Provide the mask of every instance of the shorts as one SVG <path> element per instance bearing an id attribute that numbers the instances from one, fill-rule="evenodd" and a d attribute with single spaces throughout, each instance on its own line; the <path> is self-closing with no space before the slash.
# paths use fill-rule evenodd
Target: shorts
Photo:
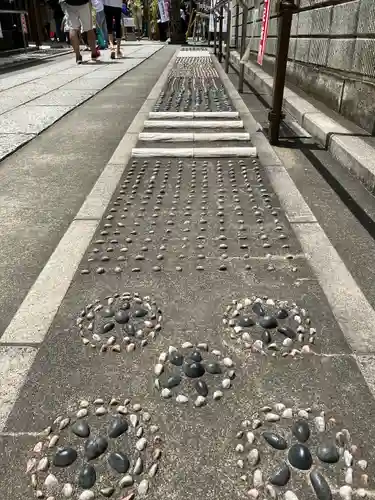
<path id="1" fill-rule="evenodd" d="M 93 29 L 92 14 L 90 4 L 88 1 L 85 5 L 76 6 L 70 5 L 65 2 L 61 4 L 61 6 L 66 16 L 66 27 L 70 30 L 80 30 L 82 25 L 82 31 L 85 32 L 89 31 Z"/>

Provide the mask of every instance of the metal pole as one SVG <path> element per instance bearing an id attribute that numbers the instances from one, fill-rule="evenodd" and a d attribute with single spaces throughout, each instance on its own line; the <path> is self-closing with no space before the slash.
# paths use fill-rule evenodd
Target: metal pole
<path id="1" fill-rule="evenodd" d="M 236 50 L 238 47 L 239 29 L 239 3 L 237 3 L 236 6 L 236 10 L 235 17 L 236 15 L 235 33 L 235 46 Z"/>
<path id="2" fill-rule="evenodd" d="M 280 124 L 283 117 L 282 109 L 288 54 L 293 13 L 296 8 L 293 0 L 281 0 L 279 8 L 279 24 L 278 43 L 276 61 L 274 76 L 273 93 L 272 108 L 268 115 L 269 123 L 269 140 L 272 145 L 276 145 L 279 140 L 279 134 Z"/>
<path id="3" fill-rule="evenodd" d="M 246 46 L 247 23 L 248 15 L 248 7 L 244 4 L 242 4 L 242 9 L 243 13 L 242 20 L 241 39 L 240 60 L 241 61 L 242 58 L 245 52 Z M 244 63 L 240 63 L 239 74 L 238 92 L 243 93 L 244 70 Z"/>
<path id="4" fill-rule="evenodd" d="M 231 34 L 231 6 L 229 2 L 228 6 L 227 23 L 226 49 L 225 68 L 225 72 L 228 73 L 229 69 L 230 50 Z"/>
<path id="5" fill-rule="evenodd" d="M 217 34 L 217 21 L 215 12 L 213 12 L 214 20 L 214 52 L 215 56 L 217 53 L 217 46 L 216 42 Z"/>
<path id="6" fill-rule="evenodd" d="M 219 50 L 218 59 L 220 63 L 222 62 L 223 54 L 222 48 L 223 42 L 223 7 L 220 8 L 219 25 Z"/>

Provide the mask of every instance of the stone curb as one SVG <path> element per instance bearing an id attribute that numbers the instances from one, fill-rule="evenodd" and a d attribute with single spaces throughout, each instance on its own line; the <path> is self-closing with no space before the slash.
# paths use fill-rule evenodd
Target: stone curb
<path id="1" fill-rule="evenodd" d="M 375 150 L 359 137 L 352 135 L 354 133 L 320 111 L 310 103 L 286 87 L 284 94 L 284 107 L 296 120 L 302 127 L 327 149 L 338 162 L 357 176 L 360 180 L 371 192 L 375 193 Z M 273 78 L 261 68 L 249 61 L 245 65 L 245 80 L 260 93 L 266 94 L 265 99 L 272 96 Z M 234 68 L 238 70 L 240 57 L 238 51 L 230 51 L 230 61 Z"/>

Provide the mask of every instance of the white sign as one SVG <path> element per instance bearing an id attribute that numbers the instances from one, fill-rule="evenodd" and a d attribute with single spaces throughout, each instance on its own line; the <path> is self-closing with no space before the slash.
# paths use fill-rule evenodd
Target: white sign
<path id="1" fill-rule="evenodd" d="M 227 29 L 227 6 L 223 6 L 223 22 L 222 27 L 223 33 L 226 33 Z M 214 15 L 211 11 L 209 19 L 209 30 L 210 32 L 214 32 Z M 218 1 L 219 0 L 211 0 L 211 9 L 215 6 Z M 216 27 L 217 32 L 219 32 L 219 24 L 220 20 L 218 16 L 217 18 L 217 22 Z"/>

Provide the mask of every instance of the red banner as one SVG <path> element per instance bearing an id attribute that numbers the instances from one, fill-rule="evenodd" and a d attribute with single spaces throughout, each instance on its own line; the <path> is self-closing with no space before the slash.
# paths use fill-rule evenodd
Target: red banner
<path id="1" fill-rule="evenodd" d="M 262 65 L 265 51 L 268 34 L 269 21 L 270 13 L 270 0 L 264 0 L 264 7 L 262 21 L 261 36 L 260 40 L 257 60 L 258 64 Z"/>

